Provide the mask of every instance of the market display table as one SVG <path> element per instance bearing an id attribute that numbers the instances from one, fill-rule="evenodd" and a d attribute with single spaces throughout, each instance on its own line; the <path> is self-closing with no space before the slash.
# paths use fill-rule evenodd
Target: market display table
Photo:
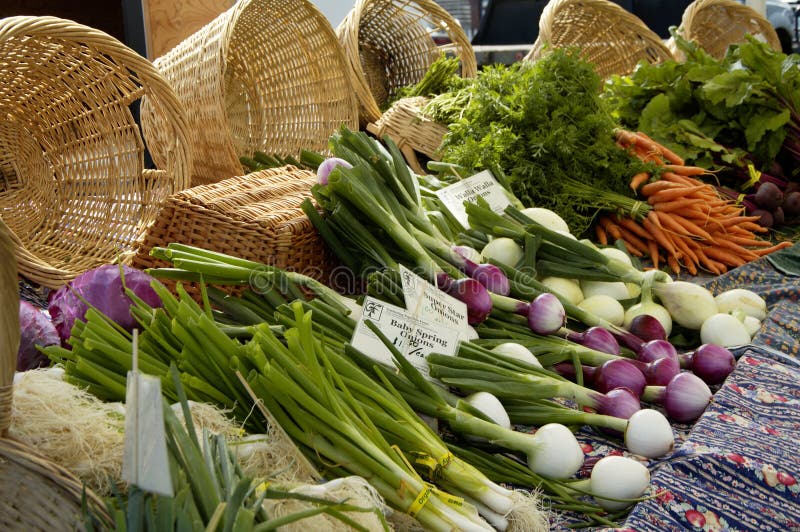
<path id="1" fill-rule="evenodd" d="M 792 267 L 797 245 L 787 253 L 779 270 L 767 258 L 754 262 L 704 283 L 714 292 L 736 287 L 749 288 L 767 299 L 770 311 L 752 345 L 733 350 L 738 362 L 733 372 L 715 393 L 713 400 L 701 418 L 692 427 L 676 425 L 676 449 L 668 458 L 650 462 L 653 497 L 636 505 L 624 523 L 622 530 L 650 531 L 721 530 L 783 531 L 800 530 L 800 443 L 800 307 L 797 302 L 800 297 L 800 278 Z M 623 452 L 619 445 L 586 431 L 582 436 L 588 464 L 596 457 Z"/>

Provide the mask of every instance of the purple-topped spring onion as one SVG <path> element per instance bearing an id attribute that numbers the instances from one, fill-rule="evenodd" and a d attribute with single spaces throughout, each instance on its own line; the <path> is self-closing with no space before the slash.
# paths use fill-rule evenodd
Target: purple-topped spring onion
<path id="1" fill-rule="evenodd" d="M 571 341 L 601 352 L 617 355 L 620 355 L 620 346 L 613 334 L 603 327 L 593 326 L 582 332 L 567 331 L 566 338 Z"/>
<path id="2" fill-rule="evenodd" d="M 508 279 L 501 269 L 492 264 L 479 264 L 473 271 L 470 276 L 479 282 L 491 292 L 503 296 L 510 294 L 510 287 Z"/>
<path id="3" fill-rule="evenodd" d="M 328 177 L 333 169 L 338 166 L 342 166 L 345 168 L 351 169 L 352 165 L 347 161 L 343 159 L 335 157 L 328 157 L 317 167 L 317 181 L 322 185 L 328 185 Z"/>
<path id="4" fill-rule="evenodd" d="M 483 322 L 490 313 L 492 309 L 492 300 L 485 286 L 476 280 L 471 278 L 463 278 L 454 280 L 441 272 L 437 277 L 439 288 L 460 301 L 464 302 L 467 306 L 468 322 L 471 326 Z"/>
<path id="5" fill-rule="evenodd" d="M 722 383 L 733 370 L 736 363 L 735 359 L 731 351 L 724 347 L 714 344 L 703 344 L 694 351 L 685 355 L 680 355 L 679 359 L 682 367 L 690 370 L 708 384 L 711 385 Z"/>
<path id="6" fill-rule="evenodd" d="M 565 310 L 559 299 L 554 295 L 550 293 L 543 293 L 538 296 L 530 303 L 527 316 L 530 329 L 535 333 L 545 335 L 553 334 L 559 330 L 564 326 L 566 318 Z"/>
<path id="7" fill-rule="evenodd" d="M 663 357 L 665 358 L 658 359 L 646 364 L 645 373 L 644 372 L 647 385 L 654 386 L 666 386 L 674 376 L 680 373 L 680 365 L 677 358 Z"/>
<path id="8" fill-rule="evenodd" d="M 633 323 L 636 318 L 643 315 L 651 316 L 659 322 L 663 331 L 663 338 L 667 338 L 671 332 L 672 328 L 672 317 L 667 308 L 658 303 L 653 300 L 653 285 L 655 281 L 655 273 L 646 272 L 641 286 L 641 290 L 639 302 L 631 306 L 625 311 L 623 327 L 644 340 L 655 339 L 650 337 L 659 333 L 657 328 L 653 330 L 637 323 L 637 329 L 645 334 L 641 336 L 632 330 Z M 669 284 L 669 278 L 665 278 L 664 282 L 658 284 Z"/>
<path id="9" fill-rule="evenodd" d="M 640 369 L 630 361 L 623 358 L 611 360 L 604 363 L 595 371 L 594 378 L 594 386 L 596 390 L 602 393 L 607 393 L 616 388 L 627 388 L 638 397 L 641 395 L 646 385 L 645 377 Z"/>
<path id="10" fill-rule="evenodd" d="M 570 487 L 581 492 L 591 494 L 599 505 L 609 511 L 621 510 L 639 501 L 650 485 L 650 474 L 648 469 L 641 463 L 631 458 L 615 455 L 610 455 L 602 458 L 593 465 L 590 478 L 571 483 Z"/>
<path id="11" fill-rule="evenodd" d="M 665 357 L 677 360 L 678 358 L 678 354 L 676 349 L 673 344 L 666 340 L 658 339 L 646 342 L 638 352 L 636 358 L 641 361 L 648 363 Z"/>
<path id="12" fill-rule="evenodd" d="M 666 386 L 647 386 L 642 396 L 643 401 L 661 404 L 665 409 L 669 418 L 681 423 L 691 423 L 700 417 L 710 402 L 712 394 L 707 384 L 695 374 L 688 372 L 681 372 L 670 380 Z"/>
<path id="13" fill-rule="evenodd" d="M 633 334 L 646 342 L 652 340 L 663 340 L 667 339 L 667 333 L 659 319 L 650 314 L 639 314 L 632 318 L 627 325 L 628 330 Z"/>

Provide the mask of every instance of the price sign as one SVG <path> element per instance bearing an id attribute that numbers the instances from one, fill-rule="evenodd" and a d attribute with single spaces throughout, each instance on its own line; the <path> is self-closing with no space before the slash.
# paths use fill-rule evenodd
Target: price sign
<path id="1" fill-rule="evenodd" d="M 511 204 L 507 191 L 499 184 L 489 171 L 486 170 L 462 180 L 437 191 L 436 195 L 448 210 L 465 228 L 469 228 L 467 215 L 464 206 L 464 201 L 476 202 L 477 198 L 481 197 L 486 200 L 492 210 L 499 213 L 504 211 L 507 206 Z"/>

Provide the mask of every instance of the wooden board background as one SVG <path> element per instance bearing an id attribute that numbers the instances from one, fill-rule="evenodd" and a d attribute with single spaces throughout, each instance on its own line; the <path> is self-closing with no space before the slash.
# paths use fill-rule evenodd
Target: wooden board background
<path id="1" fill-rule="evenodd" d="M 153 60 L 169 51 L 175 46 L 233 5 L 236 0 L 142 0 L 147 44 L 148 58 Z"/>

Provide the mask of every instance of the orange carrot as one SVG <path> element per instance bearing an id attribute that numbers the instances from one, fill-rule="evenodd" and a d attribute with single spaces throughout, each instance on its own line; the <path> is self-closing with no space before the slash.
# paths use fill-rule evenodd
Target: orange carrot
<path id="1" fill-rule="evenodd" d="M 676 217 L 669 215 L 669 213 L 664 213 L 656 211 L 652 211 L 656 213 L 656 218 L 664 229 L 675 233 L 679 235 L 683 235 L 691 238 L 696 236 L 676 221 Z"/>
<path id="2" fill-rule="evenodd" d="M 720 247 L 709 246 L 704 249 L 705 254 L 712 259 L 727 265 L 736 267 L 745 264 L 747 261 L 741 257 L 730 251 Z"/>
<path id="3" fill-rule="evenodd" d="M 622 239 L 628 248 L 633 248 L 640 253 L 636 256 L 641 256 L 643 252 L 647 252 L 647 244 L 641 239 L 636 235 L 621 226 L 617 225 L 617 229 L 620 233 Z"/>
<path id="4" fill-rule="evenodd" d="M 689 235 L 702 238 L 713 243 L 716 240 L 710 234 L 702 228 L 690 220 L 681 216 L 671 213 L 659 213 L 659 217 L 662 221 L 666 218 L 671 218 L 676 223 L 682 226 Z"/>
<path id="5" fill-rule="evenodd" d="M 674 256 L 670 255 L 668 256 L 667 257 L 667 262 L 670 267 L 674 273 L 675 275 L 679 275 L 681 271 L 680 265 L 678 261 Z"/>
<path id="6" fill-rule="evenodd" d="M 696 207 L 703 204 L 703 200 L 694 198 L 684 198 L 667 201 L 652 201 L 654 197 L 648 198 L 648 203 L 653 206 L 654 209 L 663 212 L 669 212 L 697 210 Z M 703 211 L 697 211 L 701 213 Z"/>
<path id="7" fill-rule="evenodd" d="M 724 273 L 727 269 L 724 264 L 719 263 L 714 260 L 710 258 L 706 255 L 704 250 L 708 248 L 699 248 L 695 250 L 698 257 L 699 261 L 705 269 L 717 275 Z"/>
<path id="8" fill-rule="evenodd" d="M 652 235 L 651 235 L 644 229 L 634 220 L 630 218 L 624 217 L 614 217 L 615 221 L 622 227 L 626 229 L 632 233 L 638 236 L 642 239 L 647 240 L 652 239 Z"/>
<path id="9" fill-rule="evenodd" d="M 649 254 L 654 268 L 657 269 L 659 268 L 659 256 L 658 247 L 657 243 L 653 240 L 648 240 L 647 242 Z"/>
<path id="10" fill-rule="evenodd" d="M 662 167 L 662 170 L 674 173 L 679 175 L 686 176 L 691 176 L 702 175 L 710 173 L 709 171 L 703 168 L 695 166 L 676 165 L 672 164 L 667 164 Z"/>
<path id="11" fill-rule="evenodd" d="M 607 234 L 599 222 L 595 224 L 595 231 L 598 241 L 602 245 L 608 245 L 608 241 Z"/>
<path id="12" fill-rule="evenodd" d="M 758 258 L 758 255 L 752 251 L 726 239 L 719 239 L 717 242 L 717 246 L 728 250 L 735 253 L 742 258 L 748 261 Z"/>
<path id="13" fill-rule="evenodd" d="M 608 217 L 605 216 L 600 218 L 600 222 L 609 237 L 610 236 L 613 240 L 618 240 L 622 238 L 618 228 L 616 224 Z"/>
<path id="14" fill-rule="evenodd" d="M 696 192 L 698 192 L 703 189 L 705 185 L 700 185 L 696 186 L 692 186 L 669 188 L 663 189 L 649 196 L 648 200 L 652 199 L 655 202 L 663 202 L 687 197 Z"/>
<path id="15" fill-rule="evenodd" d="M 644 227 L 653 237 L 656 242 L 670 254 L 675 255 L 677 254 L 669 236 L 663 229 L 657 216 L 656 211 L 650 211 L 642 223 Z"/>
<path id="16" fill-rule="evenodd" d="M 664 180 L 664 181 L 676 183 L 688 186 L 694 186 L 698 184 L 698 182 L 689 177 L 677 174 L 673 172 L 662 172 L 660 175 L 660 179 Z"/>
<path id="17" fill-rule="evenodd" d="M 650 142 L 661 154 L 665 159 L 671 163 L 682 166 L 685 164 L 684 160 L 678 155 L 673 152 L 666 147 L 657 142 L 642 132 L 636 132 L 636 135 Z"/>
<path id="18" fill-rule="evenodd" d="M 768 248 L 765 248 L 754 250 L 754 253 L 760 256 L 764 256 L 776 251 L 783 249 L 787 247 L 791 247 L 794 243 L 788 241 L 784 241 Z"/>
<path id="19" fill-rule="evenodd" d="M 638 188 L 644 184 L 650 178 L 650 174 L 646 172 L 640 172 L 632 177 L 629 185 L 632 190 L 636 192 Z"/>
<path id="20" fill-rule="evenodd" d="M 670 189 L 681 189 L 683 188 L 680 184 L 672 183 L 668 181 L 658 180 L 648 183 L 641 188 L 640 192 L 643 196 L 648 197 L 652 196 L 660 191 Z"/>

